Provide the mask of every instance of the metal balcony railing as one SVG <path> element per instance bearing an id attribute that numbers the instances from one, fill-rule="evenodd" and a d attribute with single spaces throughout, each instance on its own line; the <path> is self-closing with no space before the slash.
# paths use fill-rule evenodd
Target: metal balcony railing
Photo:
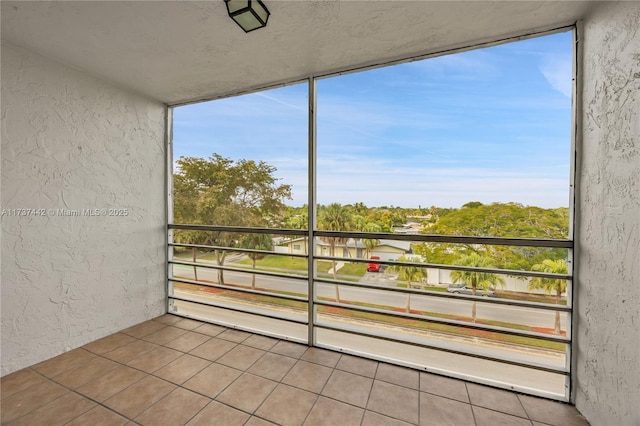
<path id="1" fill-rule="evenodd" d="M 388 267 L 418 267 L 431 270 L 480 272 L 523 280 L 535 277 L 567 281 L 566 304 L 527 300 L 526 293 L 498 291 L 500 298 L 452 294 L 434 286 L 430 289 L 402 287 L 396 281 L 376 282 L 370 277 L 339 276 L 320 271 L 321 262 L 360 264 L 370 263 L 370 259 L 332 256 L 318 254 L 318 238 L 377 239 L 434 243 L 567 249 L 571 259 L 573 241 L 561 240 L 321 231 L 176 224 L 169 224 L 168 298 L 170 311 L 176 314 L 372 358 L 555 399 L 568 400 L 570 385 L 572 295 L 572 275 L 531 271 L 435 264 L 417 261 L 379 260 L 374 261 Z M 262 234 L 284 237 L 302 237 L 308 252 L 303 254 L 227 246 L 173 242 L 173 233 L 182 231 L 201 231 L 233 235 Z M 270 255 L 306 261 L 305 269 L 253 268 L 249 266 L 173 256 L 175 250 L 189 250 L 247 257 Z M 561 334 L 553 334 L 551 327 L 559 319 L 562 326 Z"/>

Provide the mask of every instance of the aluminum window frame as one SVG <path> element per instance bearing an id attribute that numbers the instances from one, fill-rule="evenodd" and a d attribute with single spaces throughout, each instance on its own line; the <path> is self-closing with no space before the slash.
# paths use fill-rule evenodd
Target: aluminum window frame
<path id="1" fill-rule="evenodd" d="M 190 262 L 174 261 L 173 248 L 178 246 L 187 247 L 217 248 L 213 246 L 181 244 L 174 242 L 174 229 L 189 229 L 298 235 L 306 235 L 307 255 L 291 255 L 307 258 L 307 306 L 307 320 L 299 323 L 308 325 L 306 344 L 318 347 L 316 328 L 331 328 L 317 324 L 317 306 L 332 306 L 336 303 L 316 301 L 316 282 L 358 287 L 353 283 L 336 281 L 317 277 L 316 260 L 336 260 L 341 258 L 316 255 L 316 238 L 333 236 L 414 241 L 541 247 L 549 248 L 558 247 L 568 249 L 570 265 L 569 273 L 565 275 L 549 274 L 531 271 L 516 271 L 491 268 L 479 268 L 421 263 L 424 267 L 473 271 L 566 279 L 571 282 L 566 306 L 541 305 L 534 302 L 522 302 L 506 300 L 481 300 L 475 296 L 455 296 L 447 294 L 428 294 L 434 297 L 457 298 L 480 301 L 493 304 L 503 304 L 564 312 L 568 312 L 570 334 L 566 339 L 556 338 L 546 339 L 561 341 L 567 344 L 565 377 L 567 381 L 565 396 L 559 400 L 575 402 L 576 342 L 578 281 L 576 276 L 578 255 L 576 247 L 579 211 L 576 198 L 578 184 L 580 133 L 580 119 L 577 113 L 581 107 L 580 93 L 582 73 L 580 66 L 582 55 L 582 23 L 576 22 L 549 30 L 533 32 L 483 43 L 395 60 L 383 61 L 368 65 L 312 75 L 306 78 L 245 91 L 238 91 L 221 96 L 167 105 L 165 117 L 166 123 L 166 212 L 167 234 L 166 267 L 166 290 L 167 312 L 173 312 L 173 300 L 188 300 L 173 293 L 172 282 L 196 283 L 173 277 L 172 264 L 196 265 Z M 571 150 L 570 161 L 569 239 L 561 240 L 433 235 L 408 235 L 381 233 L 361 233 L 317 230 L 317 81 L 328 78 L 483 48 L 569 31 L 573 34 L 572 64 Z M 173 109 L 182 106 L 263 91 L 307 82 L 308 88 L 308 226 L 306 230 L 292 230 L 269 228 L 252 228 L 175 224 L 173 216 Z M 412 289 L 396 288 L 397 293 L 422 294 L 425 292 Z M 294 278 L 289 275 L 254 271 L 259 274 L 287 278 Z M 408 262 L 379 261 L 383 265 L 402 265 Z M 234 251 L 271 253 L 257 250 L 232 248 Z M 300 297 L 290 296 L 283 299 L 303 301 Z M 368 263 L 368 259 L 350 259 L 350 261 Z M 260 291 L 244 290 L 248 293 L 264 294 Z M 547 397 L 534 391 L 525 393 Z M 225 270 L 236 270 L 225 266 L 217 268 Z M 222 306 L 209 305 L 224 309 L 236 309 Z M 443 321 L 455 325 L 452 321 Z M 203 303 L 193 300 L 192 303 Z"/>

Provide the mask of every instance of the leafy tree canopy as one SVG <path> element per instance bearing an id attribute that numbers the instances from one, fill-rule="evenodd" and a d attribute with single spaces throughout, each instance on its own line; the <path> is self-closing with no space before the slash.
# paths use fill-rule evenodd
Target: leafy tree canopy
<path id="1" fill-rule="evenodd" d="M 279 224 L 282 213 L 285 209 L 284 200 L 291 198 L 291 187 L 287 185 L 279 185 L 274 175 L 276 168 L 262 161 L 258 162 L 243 159 L 235 161 L 215 153 L 208 159 L 193 157 L 181 157 L 177 162 L 177 171 L 174 175 L 174 218 L 176 223 L 237 226 L 266 226 Z M 241 243 L 238 235 L 217 231 L 185 231 L 179 230 L 174 233 L 175 242 L 233 247 Z M 215 249 L 214 253 L 218 265 L 223 265 L 228 251 Z M 218 272 L 218 283 L 224 283 L 224 274 L 221 268 Z"/>
<path id="2" fill-rule="evenodd" d="M 469 202 L 460 209 L 455 209 L 439 216 L 438 221 L 426 229 L 425 233 L 445 235 L 562 239 L 568 238 L 569 213 L 567 208 L 545 209 L 533 206 L 526 206 L 516 203 L 496 203 L 485 205 L 478 202 Z M 414 251 L 428 258 L 434 263 L 453 264 L 461 250 L 466 253 L 473 252 L 493 258 L 497 267 L 508 269 L 530 270 L 532 266 L 546 259 L 561 259 L 567 257 L 567 249 L 476 245 L 440 244 L 423 243 L 414 246 Z"/>
<path id="3" fill-rule="evenodd" d="M 429 233 L 437 234 L 531 238 L 543 238 L 564 239 L 568 237 L 568 208 L 545 209 L 533 206 L 524 206 L 518 203 L 494 203 L 486 205 L 476 202 L 471 202 L 466 204 L 460 209 L 454 211 L 442 217 L 429 229 Z"/>
<path id="4" fill-rule="evenodd" d="M 176 223 L 245 226 L 261 226 L 268 225 L 279 218 L 285 208 L 284 201 L 291 198 L 291 185 L 280 185 L 274 175 L 276 168 L 262 161 L 258 162 L 243 159 L 235 161 L 215 153 L 208 159 L 193 157 L 181 157 L 177 162 L 178 170 L 174 175 L 174 214 Z"/>

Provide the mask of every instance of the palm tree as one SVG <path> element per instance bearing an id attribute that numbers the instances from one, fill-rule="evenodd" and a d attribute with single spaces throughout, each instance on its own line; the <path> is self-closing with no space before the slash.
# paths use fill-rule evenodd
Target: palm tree
<path id="1" fill-rule="evenodd" d="M 529 289 L 544 289 L 547 294 L 549 294 L 553 291 L 555 291 L 555 300 L 556 304 L 560 304 L 562 292 L 566 292 L 567 280 L 563 279 L 535 277 L 530 280 Z M 561 274 L 568 274 L 568 265 L 566 261 L 562 259 L 557 260 L 545 259 L 539 264 L 532 265 L 532 271 Z M 556 310 L 555 315 L 554 334 L 561 334 L 560 312 Z"/>
<path id="2" fill-rule="evenodd" d="M 363 239 L 363 243 L 367 248 L 369 252 L 367 258 L 371 255 L 372 250 L 380 244 L 380 240 L 376 239 Z M 363 230 L 365 232 L 379 233 L 383 230 L 377 223 L 369 222 L 364 225 Z"/>
<path id="3" fill-rule="evenodd" d="M 463 282 L 472 286 L 472 293 L 475 297 L 478 287 L 483 290 L 493 287 L 497 284 L 504 285 L 505 281 L 502 276 L 492 273 L 476 271 L 452 271 L 451 276 L 453 283 Z M 465 266 L 483 268 L 488 268 L 493 267 L 493 258 L 482 256 L 474 252 L 470 254 L 461 256 L 456 263 L 461 266 Z M 472 321 L 476 323 L 476 302 L 472 301 Z"/>
<path id="4" fill-rule="evenodd" d="M 246 234 L 240 241 L 240 247 L 259 250 L 269 251 L 273 249 L 273 241 L 270 235 L 266 234 Z M 255 271 L 256 267 L 256 261 L 264 258 L 267 255 L 263 253 L 249 252 L 248 257 L 252 259 L 253 270 Z M 255 273 L 252 273 L 252 279 L 251 288 L 255 290 Z"/>
<path id="5" fill-rule="evenodd" d="M 308 213 L 305 211 L 300 214 L 296 215 L 292 217 L 287 220 L 286 225 L 291 228 L 294 229 L 306 230 L 308 226 Z M 303 237 L 304 241 L 304 254 L 307 255 L 308 238 L 306 235 Z"/>
<path id="6" fill-rule="evenodd" d="M 318 228 L 323 230 L 336 231 L 348 231 L 350 227 L 350 214 L 348 210 L 339 203 L 332 203 L 327 206 L 322 208 L 319 212 L 318 221 Z M 330 256 L 335 257 L 335 248 L 336 244 L 345 244 L 348 240 L 347 238 L 339 237 L 321 237 L 322 240 L 329 243 L 330 247 Z M 337 279 L 336 272 L 336 264 L 335 260 L 332 260 L 332 266 L 333 280 Z M 340 304 L 339 286 L 335 284 L 336 302 Z"/>
<path id="7" fill-rule="evenodd" d="M 425 268 L 415 265 L 393 265 L 387 268 L 387 272 L 398 272 L 398 279 L 405 280 L 407 281 L 407 288 L 412 288 L 412 283 L 427 278 L 427 271 Z M 411 294 L 407 292 L 407 297 L 406 312 L 409 313 L 410 309 Z M 397 260 L 401 262 L 406 262 L 411 260 L 404 256 L 400 256 Z"/>
<path id="8" fill-rule="evenodd" d="M 351 221 L 350 231 L 363 231 L 367 224 L 367 223 L 364 217 L 356 213 L 356 214 L 351 213 Z M 361 257 L 357 255 L 359 250 L 358 245 L 360 238 L 354 237 L 353 239 L 356 253 L 356 257 Z M 351 256 L 350 250 L 348 251 L 350 258 Z"/>

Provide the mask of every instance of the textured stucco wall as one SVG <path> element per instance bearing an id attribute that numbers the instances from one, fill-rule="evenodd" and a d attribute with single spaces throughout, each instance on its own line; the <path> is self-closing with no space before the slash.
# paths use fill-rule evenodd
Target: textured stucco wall
<path id="1" fill-rule="evenodd" d="M 621 3 L 602 3 L 584 22 L 584 49 L 583 70 L 584 74 L 582 128 L 583 132 L 579 197 L 579 268 L 577 348 L 577 373 L 576 407 L 595 425 L 640 425 L 640 2 Z"/>
<path id="2" fill-rule="evenodd" d="M 39 215 L 15 216 L 16 212 L 6 210 L 2 216 L 1 267 L 1 343 L 2 375 L 56 355 L 162 313 L 165 309 L 164 256 L 164 108 L 162 104 L 119 89 L 105 82 L 4 42 L 1 53 L 2 101 L 2 128 L 1 207 L 5 209 L 44 209 Z M 111 209 L 128 209 L 128 216 L 63 216 L 51 209 Z"/>

